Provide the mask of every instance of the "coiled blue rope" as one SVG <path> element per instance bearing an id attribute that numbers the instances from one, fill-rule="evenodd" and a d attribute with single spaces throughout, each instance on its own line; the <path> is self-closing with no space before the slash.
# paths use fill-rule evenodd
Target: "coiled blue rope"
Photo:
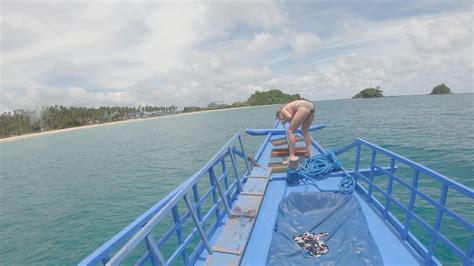
<path id="1" fill-rule="evenodd" d="M 339 186 L 339 190 L 331 189 L 323 189 L 318 186 L 316 181 L 320 180 L 322 176 L 323 177 L 335 171 L 338 171 L 342 169 L 342 164 L 338 161 L 334 152 L 329 152 L 324 155 L 319 155 L 308 158 L 295 170 L 288 167 L 287 173 L 287 177 L 290 182 L 293 181 L 302 180 L 307 183 L 314 185 L 319 190 L 323 192 L 340 192 L 344 194 L 349 194 L 353 193 L 356 185 L 356 181 L 350 174 L 345 171 L 345 175 L 340 182 Z"/>

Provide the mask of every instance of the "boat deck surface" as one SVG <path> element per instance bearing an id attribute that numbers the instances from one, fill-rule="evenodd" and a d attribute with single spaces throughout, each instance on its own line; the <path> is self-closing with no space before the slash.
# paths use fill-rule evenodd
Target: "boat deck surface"
<path id="1" fill-rule="evenodd" d="M 287 185 L 286 178 L 286 172 L 283 173 L 272 173 L 252 231 L 249 238 L 245 251 L 240 261 L 240 265 L 265 265 L 272 239 L 273 227 L 277 219 L 279 205 L 282 200 L 292 192 L 304 192 L 319 191 L 314 185 L 299 185 L 295 186 Z M 382 218 L 365 202 L 365 200 L 354 192 L 354 195 L 359 202 L 367 221 L 369 230 L 378 248 L 383 261 L 385 265 L 420 265 L 421 261 L 408 245 L 398 237 L 392 230 L 391 226 L 384 222 Z M 271 158 L 271 150 L 279 147 L 274 147 L 270 141 L 263 151 L 258 161 L 262 166 L 266 166 L 275 160 Z M 318 184 L 322 189 L 330 189 L 337 188 L 341 177 L 335 177 L 319 181 Z M 215 244 L 224 226 L 228 219 L 226 218 L 210 240 L 211 245 Z M 206 260 L 208 257 L 208 252 L 204 250 L 195 265 L 206 265 Z M 232 263 L 225 263 L 229 256 L 224 255 L 218 258 L 221 265 Z M 317 154 L 317 150 L 313 146 L 313 154 Z"/>

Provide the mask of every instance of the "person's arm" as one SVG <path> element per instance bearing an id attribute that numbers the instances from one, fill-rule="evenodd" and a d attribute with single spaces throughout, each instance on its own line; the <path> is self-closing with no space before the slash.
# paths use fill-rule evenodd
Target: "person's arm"
<path id="1" fill-rule="evenodd" d="M 292 119 L 292 115 L 286 110 L 286 105 L 285 107 L 281 109 L 281 111 L 283 114 L 285 118 L 285 122 L 287 122 L 291 120 Z"/>

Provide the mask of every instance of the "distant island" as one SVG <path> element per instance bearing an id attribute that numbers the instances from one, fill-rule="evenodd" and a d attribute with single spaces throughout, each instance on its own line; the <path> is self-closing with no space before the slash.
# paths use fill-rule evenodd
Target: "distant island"
<path id="1" fill-rule="evenodd" d="M 431 93 L 429 94 L 431 95 L 448 94 L 452 94 L 452 93 L 449 87 L 448 87 L 443 83 L 438 85 L 433 88 Z"/>
<path id="2" fill-rule="evenodd" d="M 266 91 L 261 92 L 257 91 L 253 94 L 244 102 L 238 101 L 231 104 L 219 104 L 215 102 L 211 103 L 206 107 L 198 107 L 192 106 L 184 107 L 183 112 L 184 113 L 221 109 L 234 108 L 238 107 L 253 106 L 275 104 L 282 104 L 290 102 L 294 100 L 304 99 L 298 94 L 290 95 L 276 89 L 272 90 Z"/>
<path id="3" fill-rule="evenodd" d="M 383 92 L 378 85 L 374 88 L 370 87 L 363 90 L 359 92 L 359 93 L 352 97 L 353 99 L 362 98 L 377 98 L 384 97 Z"/>

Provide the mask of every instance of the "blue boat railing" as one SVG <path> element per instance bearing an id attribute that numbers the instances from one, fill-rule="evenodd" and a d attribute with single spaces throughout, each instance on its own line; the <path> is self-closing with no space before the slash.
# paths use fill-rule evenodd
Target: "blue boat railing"
<path id="1" fill-rule="evenodd" d="M 338 151 L 335 155 L 341 155 L 355 148 L 355 162 L 353 175 L 358 181 L 356 189 L 379 213 L 379 215 L 391 225 L 399 235 L 399 237 L 410 245 L 427 265 L 440 263 L 434 255 L 437 244 L 441 244 L 457 256 L 458 261 L 466 265 L 473 265 L 474 239 L 474 227 L 472 223 L 446 206 L 449 191 L 456 194 L 467 198 L 466 204 L 474 205 L 474 190 L 467 187 L 445 176 L 404 157 L 362 139 L 358 138 L 354 142 Z M 455 244 L 442 233 L 440 227 L 447 216 L 467 232 L 466 239 L 462 244 Z M 423 191 L 419 182 L 421 174 L 437 182 L 441 187 L 441 192 L 437 200 Z M 423 204 L 433 207 L 436 213 L 436 218 L 433 226 L 414 211 L 419 199 L 423 200 Z M 413 233 L 412 229 L 414 221 L 432 237 L 423 244 Z M 405 198 L 409 199 L 407 207 L 393 192 L 394 183 L 406 190 Z M 369 163 L 370 169 L 370 174 L 367 178 L 359 172 L 360 167 L 363 160 Z M 396 171 L 400 166 L 407 168 L 412 177 L 402 178 Z M 383 157 L 391 166 L 387 169 L 377 163 L 378 157 Z M 361 149 L 368 150 L 370 155 L 370 159 L 361 157 Z M 394 213 L 399 211 L 405 219 L 402 223 Z M 377 181 L 384 177 L 389 177 L 386 183 Z M 376 171 L 385 175 L 376 177 Z M 380 193 L 381 197 L 375 197 L 374 193 Z M 384 188 L 376 183 L 384 183 Z"/>
<path id="2" fill-rule="evenodd" d="M 230 208 L 240 192 L 242 183 L 251 170 L 243 145 L 241 135 L 237 132 L 203 168 L 180 185 L 159 202 L 86 258 L 78 265 L 117 265 L 132 257 L 134 265 L 143 265 L 148 262 L 154 265 L 166 265 L 176 263 L 179 256 L 185 265 L 194 264 L 203 250 L 206 249 L 212 255 L 212 249 L 208 240 L 221 224 L 226 215 L 230 217 Z M 171 237 L 177 237 L 177 242 L 172 249 L 164 250 L 165 246 Z M 154 236 L 155 231 L 160 231 L 161 238 L 155 241 Z M 172 222 L 164 222 L 165 217 L 172 217 Z M 180 212 L 178 207 L 184 206 L 186 211 Z M 143 252 L 142 256 L 137 256 L 137 250 Z M 198 192 L 204 187 L 208 189 L 202 193 Z M 141 251 L 139 245 L 146 247 Z M 230 161 L 231 168 L 227 168 Z M 190 231 L 187 235 L 184 231 Z"/>

